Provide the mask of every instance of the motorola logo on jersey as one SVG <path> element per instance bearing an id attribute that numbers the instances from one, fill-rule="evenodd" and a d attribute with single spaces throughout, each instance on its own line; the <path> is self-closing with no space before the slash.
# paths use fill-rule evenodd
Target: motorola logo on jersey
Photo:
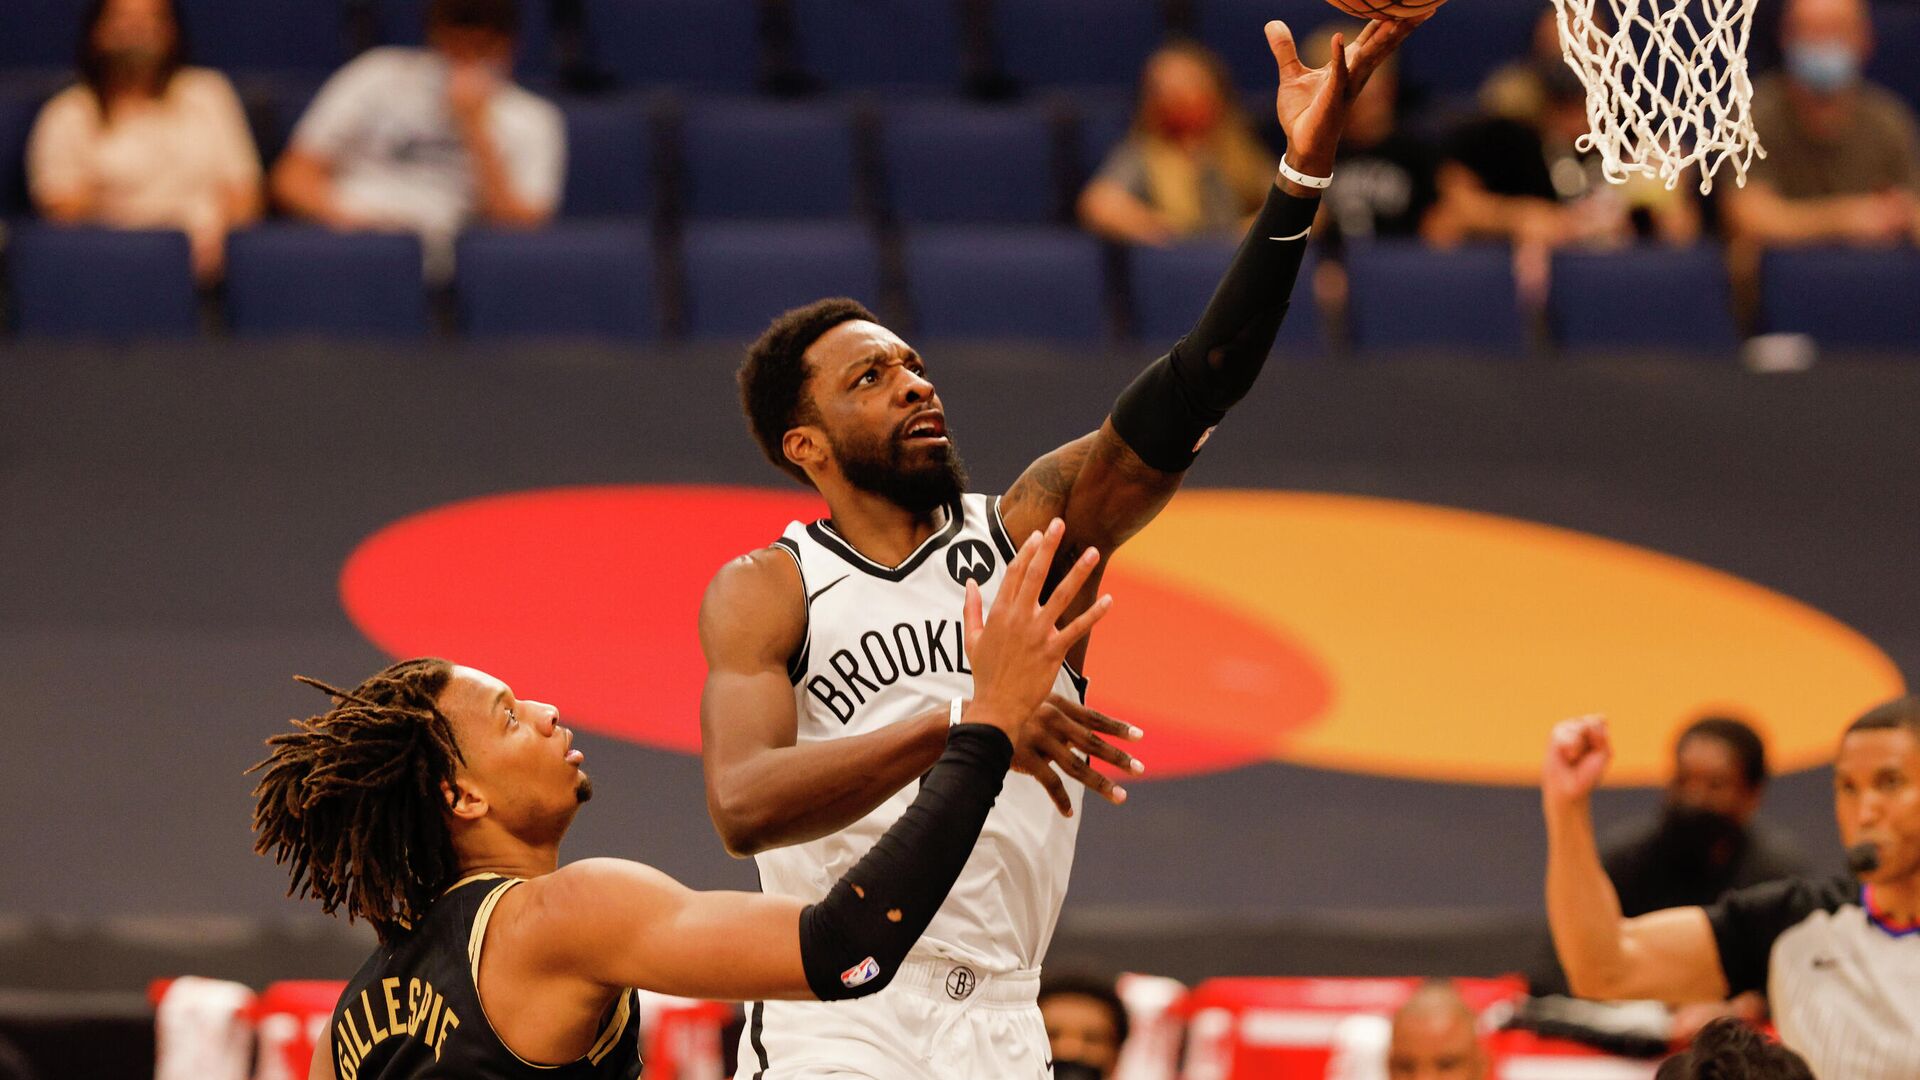
<path id="1" fill-rule="evenodd" d="M 992 577 L 995 569 L 995 560 L 991 547 L 982 541 L 970 539 L 964 539 L 950 545 L 946 555 L 946 563 L 949 574 L 955 582 L 963 586 L 971 582 L 983 585 Z"/>
<path id="2" fill-rule="evenodd" d="M 1384 499 L 1286 492 L 1187 490 L 1117 555 L 1102 585 L 1118 602 L 1092 638 L 1089 704 L 1147 729 L 1138 751 L 1153 780 L 1273 761 L 1428 780 L 1533 785 L 1549 727 L 1569 714 L 1609 713 L 1619 783 L 1659 784 L 1670 767 L 1671 737 L 1687 721 L 1711 709 L 1754 720 L 1783 772 L 1824 764 L 1846 719 L 1902 691 L 1900 672 L 1878 647 L 1842 623 L 1787 596 L 1705 566 L 1598 536 L 1482 513 Z M 497 495 L 428 510 L 380 530 L 353 553 L 340 577 L 344 607 L 357 626 L 389 656 L 448 655 L 500 675 L 520 692 L 559 704 L 580 729 L 696 754 L 704 667 L 696 630 L 703 591 L 720 564 L 771 543 L 790 520 L 816 521 L 825 509 L 811 494 L 728 487 L 628 486 L 547 490 Z M 968 673 L 959 605 L 905 622 L 877 621 L 831 657 L 813 656 L 809 692 L 845 721 L 890 685 L 931 671 Z M 956 580 L 995 551 L 966 552 L 938 551 Z"/>

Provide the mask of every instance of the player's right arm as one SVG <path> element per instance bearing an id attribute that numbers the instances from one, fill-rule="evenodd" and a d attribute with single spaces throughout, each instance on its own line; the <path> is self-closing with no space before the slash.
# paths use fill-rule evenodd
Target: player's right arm
<path id="1" fill-rule="evenodd" d="M 1042 535 L 1031 536 L 1011 563 L 992 613 L 983 612 L 977 585 L 969 584 L 964 626 L 979 691 L 907 811 L 819 903 L 804 906 L 794 898 L 733 892 L 695 893 L 654 869 L 619 860 L 585 860 L 527 884 L 507 917 L 508 953 L 536 977 L 558 975 L 606 988 L 637 987 L 686 996 L 732 999 L 801 998 L 838 999 L 868 995 L 884 987 L 935 914 L 970 855 L 1009 766 L 1021 730 L 1048 694 L 1069 646 L 1086 634 L 1111 606 L 1106 598 L 1072 621 L 1063 620 L 1071 594 L 1098 563 L 1095 552 L 1077 562 L 1065 588 L 1042 604 L 1039 594 L 1064 528 L 1057 521 Z"/>
<path id="2" fill-rule="evenodd" d="M 720 570 L 709 585 L 700 614 L 699 633 L 709 669 L 701 700 L 702 754 L 709 812 L 729 853 L 743 856 L 828 835 L 858 820 L 935 763 L 946 743 L 948 718 L 945 707 L 862 735 L 797 746 L 798 712 L 786 662 L 801 649 L 807 627 L 804 594 L 797 567 L 783 551 L 769 548 L 733 561 Z"/>
<path id="3" fill-rule="evenodd" d="M 1674 1002 L 1723 1001 L 1729 993 L 1713 929 L 1703 907 L 1672 908 L 1624 919 L 1617 894 L 1600 860 L 1591 817 L 1591 795 L 1610 761 L 1611 751 L 1604 719 L 1584 716 L 1555 726 L 1543 767 L 1542 794 L 1548 837 L 1546 900 L 1553 941 L 1573 995 L 1599 999 L 1653 999 Z"/>

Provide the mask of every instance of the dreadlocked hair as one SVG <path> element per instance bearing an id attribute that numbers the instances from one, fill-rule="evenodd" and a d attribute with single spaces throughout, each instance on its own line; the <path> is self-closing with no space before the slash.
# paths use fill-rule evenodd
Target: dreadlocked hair
<path id="1" fill-rule="evenodd" d="M 344 906 L 349 918 L 369 921 L 384 944 L 417 921 L 457 869 L 441 784 L 453 782 L 455 765 L 464 761 L 450 724 L 435 703 L 451 679 L 452 664 L 436 657 L 397 662 L 348 692 L 301 675 L 295 679 L 329 695 L 333 704 L 325 713 L 292 722 L 295 730 L 268 738 L 269 756 L 247 772 L 265 771 L 254 790 L 254 851 L 291 867 L 289 895 L 317 897 L 330 915 Z"/>

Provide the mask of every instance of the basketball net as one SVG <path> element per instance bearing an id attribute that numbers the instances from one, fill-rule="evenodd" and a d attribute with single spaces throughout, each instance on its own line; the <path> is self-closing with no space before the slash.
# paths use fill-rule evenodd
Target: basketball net
<path id="1" fill-rule="evenodd" d="M 1701 194 L 1710 191 L 1715 171 L 1731 163 L 1737 184 L 1743 186 L 1752 158 L 1764 155 L 1751 120 L 1752 87 L 1745 58 L 1756 0 L 1554 0 L 1563 56 L 1585 88 L 1589 130 L 1575 145 L 1601 154 L 1603 173 L 1610 182 L 1625 183 L 1633 173 L 1655 178 L 1672 190 L 1687 167 L 1699 166 Z"/>

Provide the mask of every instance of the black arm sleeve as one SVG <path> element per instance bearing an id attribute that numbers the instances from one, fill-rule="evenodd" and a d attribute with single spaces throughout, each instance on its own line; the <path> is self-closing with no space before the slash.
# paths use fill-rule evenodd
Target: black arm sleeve
<path id="1" fill-rule="evenodd" d="M 940 907 L 971 854 L 1012 759 L 1012 745 L 1003 731 L 985 724 L 961 724 L 951 728 L 943 756 L 922 781 L 917 798 L 864 858 L 835 884 L 825 899 L 804 909 L 800 919 L 802 962 L 811 991 L 822 1001 L 862 997 L 884 988 Z"/>
<path id="2" fill-rule="evenodd" d="M 1124 442 L 1150 466 L 1166 472 L 1181 472 L 1190 466 L 1207 434 L 1251 388 L 1272 348 L 1307 247 L 1307 235 L 1319 205 L 1319 198 L 1297 198 L 1274 186 L 1196 326 L 1168 354 L 1147 368 L 1122 394 L 1112 411 L 1112 424 Z"/>
<path id="3" fill-rule="evenodd" d="M 1731 996 L 1753 990 L 1766 990 L 1772 947 L 1781 934 L 1819 910 L 1831 911 L 1859 896 L 1859 885 L 1849 877 L 1826 880 L 1793 879 L 1770 882 L 1731 892 L 1705 909 Z"/>

